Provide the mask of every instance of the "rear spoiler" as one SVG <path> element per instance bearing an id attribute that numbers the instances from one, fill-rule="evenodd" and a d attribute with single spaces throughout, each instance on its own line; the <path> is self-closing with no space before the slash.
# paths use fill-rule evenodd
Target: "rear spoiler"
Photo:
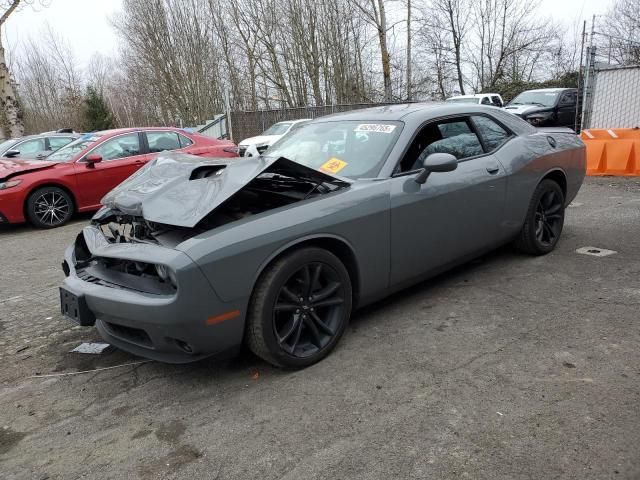
<path id="1" fill-rule="evenodd" d="M 541 133 L 554 134 L 571 134 L 575 135 L 576 133 L 575 131 L 570 128 L 566 127 L 537 127 L 537 131 Z"/>

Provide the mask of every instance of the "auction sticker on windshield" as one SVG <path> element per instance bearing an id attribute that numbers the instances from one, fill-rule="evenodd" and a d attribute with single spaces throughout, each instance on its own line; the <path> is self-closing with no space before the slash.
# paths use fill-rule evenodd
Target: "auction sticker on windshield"
<path id="1" fill-rule="evenodd" d="M 381 124 L 359 124 L 353 131 L 360 132 L 366 132 L 387 133 L 392 133 L 395 129 L 397 125 Z"/>
<path id="2" fill-rule="evenodd" d="M 349 164 L 344 161 L 334 157 L 332 157 L 318 169 L 326 173 L 335 174 L 344 168 Z"/>

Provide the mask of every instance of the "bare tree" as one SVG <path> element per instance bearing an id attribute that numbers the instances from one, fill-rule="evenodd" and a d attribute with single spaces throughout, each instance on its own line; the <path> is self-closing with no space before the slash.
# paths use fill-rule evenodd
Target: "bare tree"
<path id="1" fill-rule="evenodd" d="M 387 16 L 385 6 L 385 0 L 352 0 L 362 14 L 365 20 L 373 26 L 377 33 L 379 44 L 383 78 L 384 90 L 384 100 L 389 103 L 392 99 L 391 62 L 387 39 Z"/>
<path id="2" fill-rule="evenodd" d="M 83 84 L 82 75 L 77 66 L 71 47 L 47 25 L 39 37 L 29 39 L 19 51 L 20 59 L 17 71 L 20 87 L 20 96 L 23 104 L 25 128 L 32 132 L 68 127 L 80 128 L 82 120 L 82 96 Z"/>
<path id="3" fill-rule="evenodd" d="M 602 26 L 598 29 L 598 33 L 605 38 L 597 38 L 602 50 L 608 51 L 608 61 L 623 65 L 640 65 L 640 3 L 636 0 L 615 0 L 607 14 L 604 18 Z"/>
<path id="4" fill-rule="evenodd" d="M 2 30 L 9 17 L 17 10 L 20 5 L 20 0 L 5 0 L 0 3 L 0 8 L 2 12 L 0 16 L 0 134 L 5 138 L 22 136 L 24 132 L 24 127 L 18 102 L 16 96 L 13 79 L 5 58 L 5 49 L 1 42 L 2 34 Z"/>
<path id="5" fill-rule="evenodd" d="M 461 94 L 465 94 L 465 84 L 463 72 L 463 48 L 469 25 L 470 0 L 432 0 L 423 13 L 427 24 L 432 30 L 439 29 L 443 29 L 447 32 L 450 39 L 459 90 Z"/>
<path id="6" fill-rule="evenodd" d="M 552 42 L 559 37 L 555 27 L 548 19 L 541 18 L 535 14 L 539 3 L 526 0 L 480 0 L 474 6 L 475 39 L 470 48 L 472 64 L 475 70 L 479 90 L 494 90 L 497 83 L 506 79 L 510 81 L 531 81 L 539 61 L 552 50 Z"/>
<path id="7" fill-rule="evenodd" d="M 407 0 L 407 44 L 406 51 L 407 49 L 406 68 L 406 76 L 407 98 L 408 102 L 412 100 L 412 62 L 411 45 L 412 41 L 411 22 L 411 0 Z"/>

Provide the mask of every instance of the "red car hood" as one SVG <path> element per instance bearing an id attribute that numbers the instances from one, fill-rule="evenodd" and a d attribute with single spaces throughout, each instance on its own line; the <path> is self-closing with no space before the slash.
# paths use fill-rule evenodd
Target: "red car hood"
<path id="1" fill-rule="evenodd" d="M 0 158 L 0 180 L 30 171 L 45 169 L 55 165 L 55 162 L 51 162 L 34 160 L 26 160 L 18 159 Z"/>

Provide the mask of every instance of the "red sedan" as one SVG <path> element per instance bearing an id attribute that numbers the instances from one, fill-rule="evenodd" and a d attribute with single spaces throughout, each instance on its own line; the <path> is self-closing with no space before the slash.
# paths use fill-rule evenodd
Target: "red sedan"
<path id="1" fill-rule="evenodd" d="M 179 151 L 205 157 L 237 157 L 235 145 L 229 141 L 216 139 L 174 128 L 147 128 L 142 129 L 118 129 L 86 134 L 57 151 L 42 161 L 35 161 L 12 159 L 0 159 L 0 223 L 19 223 L 28 220 L 36 227 L 49 228 L 60 226 L 67 222 L 75 212 L 84 212 L 98 209 L 103 196 L 163 150 Z"/>

